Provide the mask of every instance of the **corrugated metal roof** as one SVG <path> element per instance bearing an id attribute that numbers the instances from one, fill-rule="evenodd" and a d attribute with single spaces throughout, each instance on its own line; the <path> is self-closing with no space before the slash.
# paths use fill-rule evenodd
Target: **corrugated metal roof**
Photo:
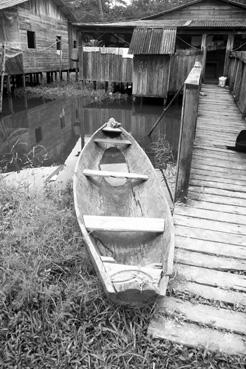
<path id="1" fill-rule="evenodd" d="M 139 27 L 164 28 L 190 28 L 194 27 L 207 28 L 211 27 L 223 28 L 227 29 L 228 28 L 246 28 L 246 19 L 239 19 L 236 21 L 227 22 L 210 20 L 178 20 L 176 19 L 172 20 L 168 20 L 144 20 L 124 22 L 106 23 L 73 23 L 73 25 L 87 29 L 95 29 L 95 27 L 102 28 L 108 27 L 108 29 L 115 28 L 125 28 L 127 27 L 132 28 Z"/>
<path id="2" fill-rule="evenodd" d="M 141 18 L 144 20 L 153 19 L 160 16 L 160 15 L 164 15 L 174 11 L 182 9 L 190 6 L 191 5 L 203 2 L 206 0 L 188 0 L 185 2 L 183 2 L 179 4 L 174 4 L 174 5 L 170 2 L 169 6 L 167 3 L 164 10 L 155 14 L 145 17 Z M 245 0 L 217 0 L 227 4 L 233 5 L 244 8 L 246 8 L 246 5 Z"/>
<path id="3" fill-rule="evenodd" d="M 183 26 L 186 22 L 186 20 L 178 20 L 174 19 L 176 20 L 139 20 L 125 21 L 101 23 L 101 22 L 92 23 L 88 23 L 74 22 L 73 25 L 75 26 L 87 28 L 101 27 L 114 28 L 123 28 L 127 27 L 131 28 L 138 27 L 143 27 L 145 26 L 158 28 L 156 27 L 165 28 L 172 28 L 179 27 Z"/>
<path id="4" fill-rule="evenodd" d="M 193 20 L 189 26 L 190 27 L 209 28 L 246 28 L 246 18 L 245 20 L 231 21 L 225 21 L 227 22 L 219 21 L 200 20 Z"/>
<path id="5" fill-rule="evenodd" d="M 172 54 L 175 52 L 176 34 L 176 28 L 151 27 L 138 27 L 134 29 L 133 34 L 129 48 L 129 54 Z"/>

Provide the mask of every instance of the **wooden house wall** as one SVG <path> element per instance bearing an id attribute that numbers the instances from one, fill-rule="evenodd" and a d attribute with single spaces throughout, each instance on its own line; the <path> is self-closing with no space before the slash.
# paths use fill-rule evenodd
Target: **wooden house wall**
<path id="1" fill-rule="evenodd" d="M 82 58 L 79 63 L 80 77 L 81 80 L 98 81 L 105 82 L 103 81 L 116 82 L 132 82 L 132 57 L 126 57 L 127 51 L 129 49 L 117 48 L 110 48 L 88 47 L 83 48 L 83 54 Z"/>
<path id="2" fill-rule="evenodd" d="M 190 72 L 194 65 L 196 60 L 199 60 L 201 63 L 202 57 L 202 51 L 200 50 L 178 50 L 172 58 L 171 67 L 170 79 L 169 90 L 172 93 L 176 92 L 183 84 Z"/>
<path id="3" fill-rule="evenodd" d="M 232 6 L 234 5 L 224 3 L 220 1 L 214 0 L 209 0 L 199 3 L 195 4 L 160 15 L 155 17 L 155 20 L 160 19 L 168 19 L 183 20 L 181 19 L 187 20 L 191 19 L 198 20 L 206 20 L 204 21 L 215 20 L 221 21 L 225 20 L 232 21 L 245 20 L 246 14 L 246 9 L 241 8 L 237 6 Z"/>
<path id="4" fill-rule="evenodd" d="M 18 16 L 17 9 L 15 8 L 8 8 L 10 9 L 0 10 L 0 44 L 5 43 L 6 46 L 12 48 L 20 48 L 20 42 L 18 24 Z"/>
<path id="5" fill-rule="evenodd" d="M 18 7 L 18 20 L 19 24 L 20 40 L 23 52 L 24 66 L 24 72 L 26 73 L 52 71 L 61 69 L 66 70 L 70 68 L 68 26 L 68 22 L 62 13 L 51 0 L 32 0 Z M 27 46 L 27 30 L 35 32 L 36 44 L 36 48 L 30 50 Z M 62 58 L 57 54 L 56 41 L 56 36 L 61 36 L 62 44 Z"/>
<path id="6" fill-rule="evenodd" d="M 169 88 L 170 64 L 170 55 L 138 55 L 134 56 L 133 63 L 133 95 L 137 96 L 160 97 L 166 98 Z"/>

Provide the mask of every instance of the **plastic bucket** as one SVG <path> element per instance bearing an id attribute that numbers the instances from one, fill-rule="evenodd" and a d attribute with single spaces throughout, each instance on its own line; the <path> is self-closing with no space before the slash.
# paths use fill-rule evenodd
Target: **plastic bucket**
<path id="1" fill-rule="evenodd" d="M 227 77 L 222 76 L 220 77 L 219 78 L 219 87 L 225 87 L 226 82 L 227 78 Z"/>

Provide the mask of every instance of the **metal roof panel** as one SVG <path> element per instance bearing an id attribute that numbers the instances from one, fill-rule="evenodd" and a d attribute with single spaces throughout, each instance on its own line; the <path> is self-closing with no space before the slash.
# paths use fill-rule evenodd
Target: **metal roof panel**
<path id="1" fill-rule="evenodd" d="M 132 54 L 173 54 L 175 50 L 176 36 L 176 28 L 151 27 L 138 27 L 134 29 L 132 38 L 129 49 L 129 53 Z"/>

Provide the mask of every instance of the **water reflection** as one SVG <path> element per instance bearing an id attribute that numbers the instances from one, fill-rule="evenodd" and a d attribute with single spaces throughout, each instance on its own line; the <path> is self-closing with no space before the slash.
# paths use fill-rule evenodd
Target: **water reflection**
<path id="1" fill-rule="evenodd" d="M 82 130 L 86 136 L 89 136 L 105 122 L 111 117 L 113 117 L 120 122 L 125 129 L 132 134 L 137 141 L 148 151 L 148 148 L 151 143 L 161 137 L 166 139 L 169 142 L 173 152 L 174 158 L 176 158 L 177 154 L 179 135 L 179 130 L 181 110 L 181 104 L 178 102 L 172 106 L 163 119 L 154 131 L 150 138 L 148 137 L 148 133 L 160 115 L 164 107 L 160 105 L 135 105 L 124 102 L 126 103 L 116 104 L 109 103 L 102 105 L 97 105 L 93 104 L 83 109 Z"/>
<path id="2" fill-rule="evenodd" d="M 131 132 L 141 145 L 146 149 L 151 141 L 155 141 L 160 137 L 165 137 L 170 143 L 175 157 L 177 151 L 179 127 L 181 107 L 178 103 L 171 108 L 164 119 L 159 125 L 152 135 L 151 139 L 147 138 L 147 134 L 163 109 L 161 105 L 135 105 L 130 102 L 122 101 L 91 104 L 91 97 L 74 97 L 50 101 L 42 99 L 30 99 L 25 101 L 21 98 L 16 99 L 7 105 L 8 101 L 5 101 L 5 108 L 0 119 L 0 161 L 8 154 L 10 158 L 14 153 L 17 155 L 25 155 L 27 162 L 32 155 L 37 156 L 42 153 L 44 160 L 43 165 L 49 165 L 52 163 L 63 163 L 79 136 L 89 136 L 98 128 L 111 117 L 113 117 L 120 122 L 127 131 Z M 10 167 L 10 170 L 19 169 Z"/>

